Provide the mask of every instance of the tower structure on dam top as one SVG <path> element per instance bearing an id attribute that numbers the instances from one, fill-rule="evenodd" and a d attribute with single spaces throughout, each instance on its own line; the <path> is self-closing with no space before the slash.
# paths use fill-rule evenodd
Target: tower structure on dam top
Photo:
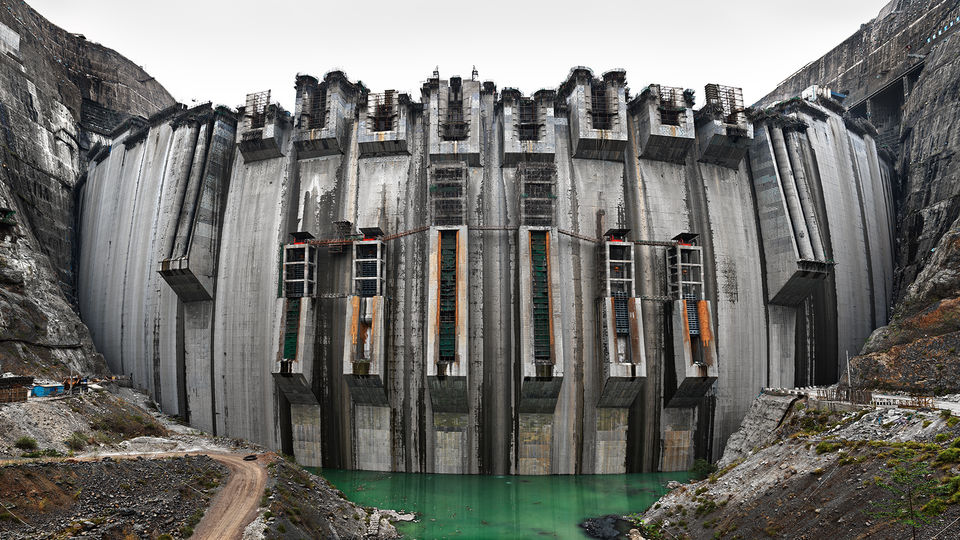
<path id="1" fill-rule="evenodd" d="M 833 383 L 843 351 L 866 338 L 889 299 L 892 243 L 891 172 L 869 129 L 845 122 L 835 104 L 815 92 L 759 112 L 746 109 L 738 87 L 709 84 L 697 109 L 698 92 L 654 82 L 631 93 L 625 71 L 576 68 L 555 88 L 527 92 L 471 77 L 429 75 L 418 99 L 392 89 L 369 89 L 340 71 L 296 77 L 292 113 L 270 100 L 270 92 L 251 93 L 239 111 L 181 108 L 118 128 L 90 166 L 82 195 L 79 297 L 85 320 L 109 364 L 151 392 L 165 409 L 219 435 L 243 437 L 289 453 L 304 465 L 389 471 L 494 474 L 560 474 L 687 470 L 695 458 L 717 458 L 761 387 Z M 108 228 L 98 215 L 139 216 Z M 850 209 L 877 209 L 871 218 L 851 216 Z"/>

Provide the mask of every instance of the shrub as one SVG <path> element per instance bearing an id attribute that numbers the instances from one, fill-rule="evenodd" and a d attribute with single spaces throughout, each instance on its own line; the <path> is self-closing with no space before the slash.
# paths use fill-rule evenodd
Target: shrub
<path id="1" fill-rule="evenodd" d="M 941 514 L 946 509 L 947 501 L 941 498 L 936 497 L 929 500 L 920 510 L 927 516 L 933 516 Z"/>
<path id="2" fill-rule="evenodd" d="M 932 478 L 932 472 L 926 462 L 921 461 L 904 466 L 896 466 L 886 479 L 880 481 L 878 485 L 888 492 L 886 497 L 881 497 L 879 501 L 871 501 L 874 511 L 867 512 L 870 516 L 895 522 L 909 528 L 912 537 L 916 539 L 916 530 L 931 520 L 929 516 L 943 511 L 944 501 L 933 501 L 935 494 L 943 490 L 936 480 Z"/>
<path id="3" fill-rule="evenodd" d="M 829 453 L 835 451 L 843 445 L 839 443 L 827 441 L 821 441 L 816 448 L 816 453 L 819 454 Z"/>
<path id="4" fill-rule="evenodd" d="M 940 442 L 946 441 L 949 438 L 949 434 L 945 433 L 938 433 L 935 437 L 935 441 Z"/>
<path id="5" fill-rule="evenodd" d="M 940 452 L 936 457 L 936 461 L 941 462 L 947 463 L 960 462 L 960 448 L 949 448 Z"/>
<path id="6" fill-rule="evenodd" d="M 37 449 L 37 442 L 33 437 L 24 436 L 17 439 L 14 445 L 17 448 L 24 451 L 33 451 Z"/>
<path id="7" fill-rule="evenodd" d="M 696 460 L 689 471 L 696 480 L 700 480 L 704 479 L 717 470 L 717 466 L 704 459 L 701 458 Z"/>
<path id="8" fill-rule="evenodd" d="M 942 409 L 940 412 L 940 417 L 944 419 L 946 419 L 950 418 L 952 414 L 951 411 L 950 411 L 946 409 Z"/>
<path id="9" fill-rule="evenodd" d="M 205 512 L 206 511 L 202 509 L 198 509 L 188 518 L 187 522 L 187 526 L 191 528 L 195 527 L 202 519 Z"/>
<path id="10" fill-rule="evenodd" d="M 946 477 L 942 482 L 942 492 L 949 500 L 950 504 L 960 503 L 960 476 Z"/>
<path id="11" fill-rule="evenodd" d="M 157 436 L 162 435 L 164 431 L 161 425 L 155 421 L 136 414 L 131 414 L 124 412 L 113 412 L 95 418 L 90 424 L 93 429 L 117 435 L 121 438 L 131 438 L 144 435 Z"/>
<path id="12" fill-rule="evenodd" d="M 948 427 L 953 427 L 960 423 L 960 417 L 956 417 L 952 416 L 951 417 L 947 419 L 946 424 L 947 422 Z"/>
<path id="13" fill-rule="evenodd" d="M 66 446 L 72 450 L 77 451 L 83 450 L 87 443 L 87 439 L 82 433 L 78 432 L 73 432 L 71 436 L 67 439 L 65 441 Z"/>

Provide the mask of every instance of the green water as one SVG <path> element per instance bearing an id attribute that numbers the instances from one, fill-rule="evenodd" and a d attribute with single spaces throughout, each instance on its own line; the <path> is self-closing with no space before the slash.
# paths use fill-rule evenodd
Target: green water
<path id="1" fill-rule="evenodd" d="M 526 476 L 493 476 L 389 473 L 328 469 L 319 472 L 357 504 L 418 513 L 419 522 L 413 523 L 400 523 L 397 528 L 406 538 L 427 539 L 459 538 L 464 539 L 510 539 L 539 538 L 584 539 L 585 535 L 577 525 L 586 518 L 612 514 L 622 514 L 645 510 L 666 491 L 665 484 L 671 480 L 686 481 L 689 473 L 665 473 L 610 475 Z"/>

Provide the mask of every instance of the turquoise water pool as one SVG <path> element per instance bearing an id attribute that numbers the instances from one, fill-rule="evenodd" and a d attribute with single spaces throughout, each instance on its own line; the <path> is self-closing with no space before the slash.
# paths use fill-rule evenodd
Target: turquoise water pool
<path id="1" fill-rule="evenodd" d="M 466 539 L 509 539 L 540 538 L 582 539 L 586 536 L 578 526 L 584 518 L 643 511 L 666 492 L 665 484 L 670 480 L 685 481 L 690 477 L 688 473 L 665 473 L 610 475 L 526 476 L 492 476 L 390 473 L 325 469 L 317 471 L 346 494 L 349 499 L 360 505 L 395 509 L 419 514 L 419 522 L 398 524 L 398 529 L 406 538 L 427 539 L 461 538 Z"/>

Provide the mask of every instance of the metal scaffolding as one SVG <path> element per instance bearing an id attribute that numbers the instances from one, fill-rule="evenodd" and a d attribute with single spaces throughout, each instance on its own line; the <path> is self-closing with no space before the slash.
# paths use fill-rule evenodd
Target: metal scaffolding
<path id="1" fill-rule="evenodd" d="M 539 140 L 539 133 L 540 129 L 539 116 L 536 102 L 532 99 L 520 99 L 518 105 L 517 125 L 519 140 L 524 141 L 535 141 Z"/>
<path id="2" fill-rule="evenodd" d="M 396 97 L 396 90 L 387 90 L 381 94 L 370 94 L 368 97 L 368 113 L 370 116 L 371 122 L 368 127 L 374 132 L 382 132 L 394 130 L 397 116 Z"/>
<path id="3" fill-rule="evenodd" d="M 521 224 L 531 226 L 552 226 L 554 222 L 554 211 L 556 175 L 555 165 L 524 162 L 520 164 L 517 169 L 518 178 L 521 188 Z"/>
<path id="4" fill-rule="evenodd" d="M 744 111 L 742 92 L 741 88 L 720 85 L 716 84 L 707 84 L 705 87 L 705 95 L 707 104 L 716 106 L 721 110 L 724 123 L 738 125 L 746 122 L 746 117 Z"/>
<path id="5" fill-rule="evenodd" d="M 438 166 L 433 171 L 433 182 L 430 187 L 430 197 L 432 201 L 433 215 L 433 225 L 462 225 L 464 221 L 464 193 L 466 168 L 462 166 Z"/>
<path id="6" fill-rule="evenodd" d="M 246 96 L 246 112 L 251 115 L 251 129 L 258 129 L 264 127 L 268 105 L 269 105 L 271 91 L 267 90 L 261 92 L 251 93 Z"/>
<path id="7" fill-rule="evenodd" d="M 315 89 L 311 99 L 310 117 L 308 127 L 310 129 L 322 129 L 325 125 L 328 112 L 327 107 L 327 90 L 326 85 L 321 85 Z"/>
<path id="8" fill-rule="evenodd" d="M 682 88 L 662 86 L 659 86 L 659 99 L 658 110 L 661 124 L 666 125 L 681 126 L 681 119 L 687 108 Z"/>
<path id="9" fill-rule="evenodd" d="M 669 292 L 676 299 L 685 300 L 689 330 L 690 335 L 696 335 L 700 333 L 699 316 L 697 309 L 697 303 L 704 298 L 703 291 L 702 252 L 700 246 L 696 245 L 697 234 L 680 234 L 675 239 L 679 241 L 674 248 L 668 251 L 667 261 L 669 273 Z"/>
<path id="10" fill-rule="evenodd" d="M 457 141 L 466 140 L 468 136 L 468 123 L 465 119 L 464 102 L 462 91 L 462 84 L 459 78 L 451 78 L 448 90 L 445 111 L 440 111 L 442 120 L 440 127 L 442 139 L 448 141 Z"/>
<path id="11" fill-rule="evenodd" d="M 608 92 L 606 84 L 602 81 L 594 79 L 591 83 L 591 95 L 590 112 L 593 129 L 608 130 L 613 128 L 613 119 L 617 113 L 617 107 L 611 103 L 611 97 Z"/>

